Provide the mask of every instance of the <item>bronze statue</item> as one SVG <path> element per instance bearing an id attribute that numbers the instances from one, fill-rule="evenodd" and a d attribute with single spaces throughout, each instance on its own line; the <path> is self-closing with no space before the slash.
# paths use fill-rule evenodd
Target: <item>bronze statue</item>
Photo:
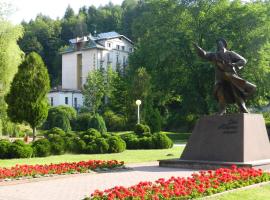
<path id="1" fill-rule="evenodd" d="M 245 104 L 245 100 L 253 94 L 256 90 L 256 85 L 252 84 L 238 76 L 237 70 L 241 69 L 247 63 L 246 59 L 241 56 L 233 51 L 227 50 L 227 43 L 225 39 L 219 39 L 215 42 L 217 42 L 217 52 L 207 52 L 200 47 L 194 43 L 195 48 L 199 56 L 211 62 L 216 66 L 215 71 L 215 80 L 214 95 L 218 101 L 219 105 L 219 114 L 222 115 L 226 113 L 226 105 L 235 103 L 238 105 L 240 112 L 248 113 L 248 111 Z"/>

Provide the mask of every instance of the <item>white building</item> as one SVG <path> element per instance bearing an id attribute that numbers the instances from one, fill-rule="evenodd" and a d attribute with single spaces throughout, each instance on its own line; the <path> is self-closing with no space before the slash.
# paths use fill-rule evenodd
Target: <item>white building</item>
<path id="1" fill-rule="evenodd" d="M 126 37 L 115 32 L 109 32 L 107 33 L 102 33 L 95 36 L 90 35 L 85 37 L 72 39 L 71 38 L 69 47 L 62 54 L 62 86 L 54 89 L 50 91 L 48 95 L 49 101 L 52 106 L 65 105 L 69 105 L 79 109 L 83 104 L 83 98 L 81 90 L 86 81 L 88 74 L 91 70 L 101 69 L 102 67 L 105 71 L 109 65 L 115 70 L 125 71 L 125 67 L 127 66 L 128 62 L 128 57 L 131 52 L 133 52 L 133 42 Z"/>

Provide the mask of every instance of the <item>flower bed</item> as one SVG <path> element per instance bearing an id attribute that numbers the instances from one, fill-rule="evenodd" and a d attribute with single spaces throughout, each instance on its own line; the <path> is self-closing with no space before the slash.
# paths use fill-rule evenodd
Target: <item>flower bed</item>
<path id="1" fill-rule="evenodd" d="M 32 177 L 43 176 L 51 174 L 63 174 L 80 173 L 84 173 L 90 171 L 88 170 L 103 169 L 111 169 L 124 166 L 124 162 L 119 162 L 115 160 L 108 161 L 94 160 L 90 160 L 88 161 L 84 161 L 68 163 L 51 164 L 47 165 L 17 165 L 13 167 L 9 168 L 0 168 L 0 180 L 9 179 L 15 179 L 15 178 L 31 176 Z"/>
<path id="2" fill-rule="evenodd" d="M 217 170 L 213 171 L 203 171 L 194 174 L 190 177 L 186 178 L 176 177 L 172 177 L 168 180 L 163 179 L 159 179 L 154 182 L 141 182 L 138 184 L 127 188 L 119 186 L 103 191 L 96 190 L 92 195 L 91 193 L 91 198 L 85 198 L 85 200 L 89 199 L 100 200 L 133 199 L 140 200 L 147 200 L 170 199 L 190 199 L 197 198 L 214 194 L 237 188 L 238 188 L 270 180 L 270 174 L 262 171 L 250 168 L 238 168 L 234 165 L 231 169 L 227 169 L 221 168 Z"/>

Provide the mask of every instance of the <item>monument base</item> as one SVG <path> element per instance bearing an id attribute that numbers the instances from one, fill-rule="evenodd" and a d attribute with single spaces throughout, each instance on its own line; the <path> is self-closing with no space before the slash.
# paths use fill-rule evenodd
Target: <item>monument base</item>
<path id="1" fill-rule="evenodd" d="M 262 160 L 247 162 L 231 162 L 211 161 L 203 161 L 175 159 L 172 159 L 168 160 L 160 160 L 159 162 L 159 166 L 162 167 L 178 168 L 185 169 L 205 170 L 214 170 L 220 168 L 231 168 L 232 165 L 236 165 L 238 167 L 247 167 L 266 170 L 270 168 L 270 159 Z"/>
<path id="2" fill-rule="evenodd" d="M 260 114 L 245 114 L 241 113 L 239 114 L 225 115 L 221 116 L 217 115 L 209 116 L 203 116 L 197 123 L 180 158 L 175 160 L 168 160 L 160 161 L 160 167 L 173 167 L 197 169 L 215 169 L 221 167 L 229 167 L 233 165 L 242 166 L 240 167 L 270 168 L 270 145 L 269 138 L 267 133 L 263 116 Z"/>

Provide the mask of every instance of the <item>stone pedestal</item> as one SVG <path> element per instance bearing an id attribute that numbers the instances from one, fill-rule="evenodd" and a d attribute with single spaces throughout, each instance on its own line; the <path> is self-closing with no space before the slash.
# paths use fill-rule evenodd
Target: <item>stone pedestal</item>
<path id="1" fill-rule="evenodd" d="M 229 167 L 233 164 L 241 166 L 264 168 L 270 166 L 270 144 L 263 117 L 261 114 L 244 114 L 236 114 L 220 116 L 216 115 L 202 117 L 197 123 L 182 154 L 180 159 L 174 160 L 160 161 L 160 166 L 166 167 L 171 167 L 205 169 L 214 169 L 220 167 Z"/>

